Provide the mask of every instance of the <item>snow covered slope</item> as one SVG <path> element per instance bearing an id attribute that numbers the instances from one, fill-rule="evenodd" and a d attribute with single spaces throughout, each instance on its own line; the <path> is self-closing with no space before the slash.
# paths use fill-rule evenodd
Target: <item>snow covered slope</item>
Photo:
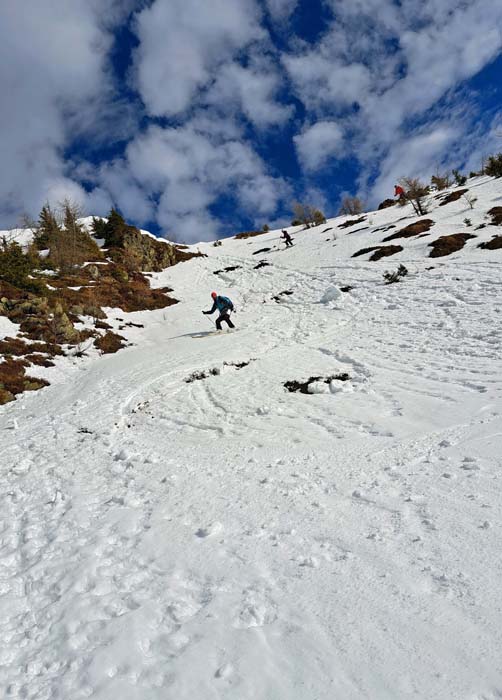
<path id="1" fill-rule="evenodd" d="M 410 213 L 396 207 L 367 216 L 368 230 L 338 229 L 345 217 L 295 235 L 295 248 L 282 252 L 278 231 L 253 238 L 198 246 L 207 255 L 150 276 L 155 286 L 170 286 L 181 303 L 166 310 L 114 315 L 146 326 L 129 330 L 130 347 L 113 356 L 60 362 L 51 372 L 52 386 L 0 408 L 2 445 L 0 480 L 0 697 L 39 699 L 202 700 L 228 698 L 243 700 L 400 700 L 404 698 L 490 700 L 502 697 L 501 493 L 502 397 L 500 300 L 502 251 L 475 247 L 501 230 L 491 226 L 475 231 L 488 209 L 502 202 L 501 181 L 469 182 L 479 199 L 472 213 L 459 201 L 433 210 L 427 217 L 436 221 L 428 237 L 404 240 L 402 253 L 375 263 L 352 254 L 415 220 L 396 221 Z M 215 336 L 201 309 L 209 307 L 212 288 L 234 299 L 238 331 Z M 438 236 L 460 232 L 476 234 L 459 253 L 430 261 L 427 244 Z M 382 271 L 406 264 L 410 274 L 399 284 L 383 285 Z M 283 384 L 313 378 L 310 394 L 288 392 Z M 388 233 L 374 230 L 396 224 Z"/>

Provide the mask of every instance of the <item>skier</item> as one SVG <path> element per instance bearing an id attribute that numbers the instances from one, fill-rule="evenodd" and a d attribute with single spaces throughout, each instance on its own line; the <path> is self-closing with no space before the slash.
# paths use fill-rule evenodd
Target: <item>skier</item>
<path id="1" fill-rule="evenodd" d="M 216 321 L 216 327 L 218 330 L 222 330 L 221 324 L 224 320 L 230 328 L 235 328 L 235 327 L 230 318 L 229 313 L 235 310 L 232 301 L 227 297 L 218 295 L 216 292 L 212 292 L 211 296 L 213 300 L 213 306 L 211 310 L 201 312 L 206 315 L 211 315 L 214 311 L 218 310 L 220 314 Z"/>
<path id="2" fill-rule="evenodd" d="M 292 239 L 290 235 L 287 231 L 283 229 L 281 238 L 285 239 L 286 247 L 294 246 L 293 245 Z"/>
<path id="3" fill-rule="evenodd" d="M 402 186 L 396 184 L 395 187 L 395 192 L 394 197 L 398 197 L 399 199 L 400 200 L 405 197 L 405 192 Z"/>

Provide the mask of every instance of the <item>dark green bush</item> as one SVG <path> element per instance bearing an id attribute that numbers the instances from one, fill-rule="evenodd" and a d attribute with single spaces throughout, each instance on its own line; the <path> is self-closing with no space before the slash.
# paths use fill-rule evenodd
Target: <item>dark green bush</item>
<path id="1" fill-rule="evenodd" d="M 490 176 L 496 177 L 497 178 L 502 177 L 502 153 L 492 156 L 488 157 L 487 163 L 485 167 L 485 173 Z"/>
<path id="2" fill-rule="evenodd" d="M 14 286 L 24 290 L 37 292 L 46 289 L 44 284 L 38 280 L 30 279 L 29 275 L 32 273 L 37 263 L 37 258 L 31 254 L 25 254 L 21 246 L 15 242 L 8 242 L 4 240 L 0 245 L 0 279 Z"/>

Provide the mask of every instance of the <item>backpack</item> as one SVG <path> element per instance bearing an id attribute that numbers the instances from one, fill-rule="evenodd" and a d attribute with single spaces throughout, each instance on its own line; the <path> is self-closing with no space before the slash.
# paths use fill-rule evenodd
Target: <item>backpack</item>
<path id="1" fill-rule="evenodd" d="M 224 296 L 220 296 L 219 298 L 224 305 L 224 310 L 228 310 L 232 311 L 234 310 L 234 306 L 232 302 L 229 298 Z"/>

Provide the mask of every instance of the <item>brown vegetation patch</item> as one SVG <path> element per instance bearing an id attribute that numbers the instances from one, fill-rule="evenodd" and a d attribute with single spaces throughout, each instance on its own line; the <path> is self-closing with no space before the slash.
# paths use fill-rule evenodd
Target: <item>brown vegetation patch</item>
<path id="1" fill-rule="evenodd" d="M 368 260 L 372 261 L 377 261 L 382 258 L 391 256 L 400 252 L 403 250 L 403 247 L 398 245 L 389 245 L 387 246 L 376 246 L 362 249 L 351 256 L 354 257 L 358 257 L 371 252 L 373 253 Z"/>
<path id="2" fill-rule="evenodd" d="M 140 272 L 129 272 L 117 265 L 111 265 L 101 275 L 95 286 L 82 288 L 77 290 L 66 288 L 58 290 L 57 296 L 66 308 L 81 307 L 83 314 L 102 319 L 107 317 L 101 309 L 102 306 L 119 308 L 126 312 L 165 308 L 178 302 L 165 294 L 173 290 L 167 288 L 157 289 L 152 289 L 147 278 Z"/>
<path id="3" fill-rule="evenodd" d="M 12 400 L 8 395 L 16 395 L 26 391 L 32 391 L 37 390 L 49 384 L 46 380 L 32 377 L 26 375 L 25 368 L 27 364 L 24 360 L 7 358 L 0 365 L 0 390 L 2 391 L 4 402 Z"/>
<path id="4" fill-rule="evenodd" d="M 0 354 L 5 355 L 21 356 L 30 353 L 43 353 L 52 356 L 63 353 L 57 345 L 38 342 L 28 344 L 23 339 L 19 338 L 5 337 L 0 343 Z"/>
<path id="5" fill-rule="evenodd" d="M 125 347 L 122 342 L 125 338 L 113 332 L 109 331 L 94 341 L 95 346 L 104 354 L 112 354 Z"/>
<path id="6" fill-rule="evenodd" d="M 299 393 L 311 395 L 309 388 L 312 383 L 321 381 L 326 384 L 330 384 L 334 380 L 342 381 L 344 382 L 350 380 L 350 376 L 346 373 L 336 375 L 332 375 L 327 377 L 315 376 L 310 377 L 307 381 L 300 381 L 294 380 L 285 382 L 284 387 L 291 393 Z"/>
<path id="7" fill-rule="evenodd" d="M 47 368 L 49 367 L 53 367 L 54 363 L 45 356 L 38 354 L 28 354 L 25 356 L 25 360 L 30 362 L 33 365 L 42 366 Z"/>
<path id="8" fill-rule="evenodd" d="M 492 217 L 492 221 L 491 224 L 494 225 L 498 226 L 502 226 L 502 207 L 495 207 L 488 211 L 488 214 Z"/>
<path id="9" fill-rule="evenodd" d="M 499 235 L 494 237 L 489 241 L 480 244 L 478 247 L 482 249 L 493 250 L 502 249 L 502 236 Z"/>
<path id="10" fill-rule="evenodd" d="M 362 223 L 367 220 L 364 216 L 358 219 L 348 220 L 342 224 L 338 225 L 338 228 L 348 228 L 355 225 Z"/>
<path id="11" fill-rule="evenodd" d="M 477 237 L 471 234 L 460 233 L 458 234 L 453 234 L 439 237 L 438 239 L 429 244 L 432 250 L 428 256 L 432 258 L 446 256 L 461 250 L 464 246 L 467 240 Z"/>
<path id="12" fill-rule="evenodd" d="M 96 320 L 94 324 L 95 329 L 106 330 L 111 330 L 113 327 L 109 324 L 104 321 L 100 320 Z"/>
<path id="13" fill-rule="evenodd" d="M 407 226 L 404 228 L 384 238 L 382 242 L 387 242 L 395 239 L 412 237 L 427 232 L 433 226 L 435 222 L 430 219 L 423 219 Z"/>
<path id="14" fill-rule="evenodd" d="M 452 192 L 448 195 L 440 202 L 439 206 L 444 206 L 448 204 L 456 201 L 470 190 L 466 189 L 460 189 L 462 190 L 457 190 L 453 192 Z"/>

